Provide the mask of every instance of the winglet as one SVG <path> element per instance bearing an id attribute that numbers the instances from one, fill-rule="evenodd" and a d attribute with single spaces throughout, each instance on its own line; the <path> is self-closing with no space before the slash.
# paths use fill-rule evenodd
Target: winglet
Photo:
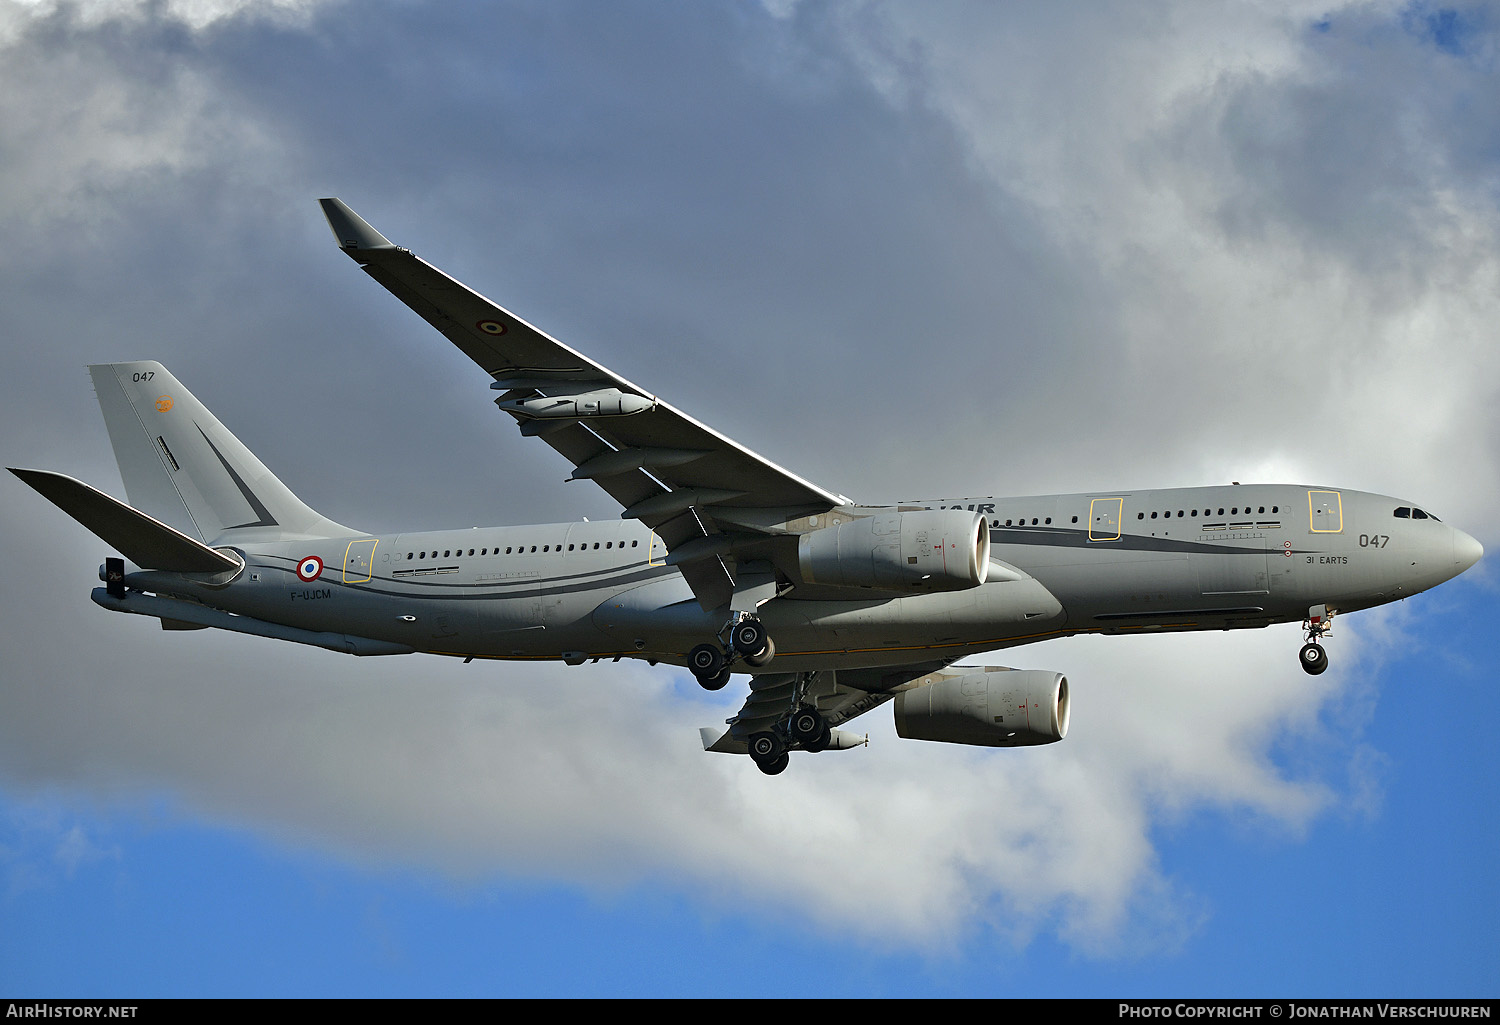
<path id="1" fill-rule="evenodd" d="M 379 249 L 398 249 L 394 245 L 338 198 L 324 198 L 319 201 L 331 228 L 341 248 L 352 255 L 355 251 Z"/>

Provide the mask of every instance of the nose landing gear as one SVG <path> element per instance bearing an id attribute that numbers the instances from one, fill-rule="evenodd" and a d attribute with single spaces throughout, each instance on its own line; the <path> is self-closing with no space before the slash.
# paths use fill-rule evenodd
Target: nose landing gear
<path id="1" fill-rule="evenodd" d="M 1335 614 L 1334 610 L 1327 609 L 1323 604 L 1310 607 L 1304 626 L 1306 642 L 1300 650 L 1299 661 L 1304 671 L 1310 675 L 1319 675 L 1328 669 L 1328 660 L 1327 655 L 1320 643 L 1323 638 L 1331 635 L 1331 622 Z"/>

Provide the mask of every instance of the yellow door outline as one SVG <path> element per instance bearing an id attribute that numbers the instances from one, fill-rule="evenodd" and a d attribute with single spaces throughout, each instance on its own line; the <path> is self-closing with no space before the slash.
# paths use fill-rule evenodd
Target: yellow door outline
<path id="1" fill-rule="evenodd" d="M 373 564 L 373 554 L 379 539 L 351 541 L 347 547 L 343 569 L 343 583 L 368 582 L 372 578 Z M 356 546 L 369 546 L 367 550 L 361 549 L 357 551 Z M 356 564 L 361 557 L 364 563 L 362 567 Z M 361 571 L 364 576 L 358 576 Z"/>
<path id="2" fill-rule="evenodd" d="M 665 565 L 665 559 L 668 553 L 664 543 L 661 544 L 662 551 L 659 557 L 656 551 L 659 541 L 657 536 L 653 530 L 650 536 L 648 547 L 648 565 L 653 566 L 658 566 Z"/>
<path id="3" fill-rule="evenodd" d="M 1112 541 L 1121 539 L 1123 498 L 1091 499 L 1090 510 L 1090 519 L 1088 536 L 1090 541 Z M 1113 528 L 1113 535 L 1107 532 Z M 1099 513 L 1096 517 L 1096 507 Z"/>
<path id="4" fill-rule="evenodd" d="M 1310 531 L 1317 533 L 1337 533 L 1343 530 L 1342 516 L 1341 493 L 1337 491 L 1309 489 L 1308 494 Z M 1330 498 L 1315 499 L 1315 496 L 1333 496 Z"/>

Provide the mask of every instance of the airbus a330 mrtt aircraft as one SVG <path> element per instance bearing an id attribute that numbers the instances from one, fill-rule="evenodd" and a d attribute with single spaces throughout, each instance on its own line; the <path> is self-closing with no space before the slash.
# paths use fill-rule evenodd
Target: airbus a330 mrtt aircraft
<path id="1" fill-rule="evenodd" d="M 783 771 L 791 751 L 844 749 L 864 742 L 841 725 L 889 700 L 902 737 L 1000 747 L 1062 740 L 1069 726 L 1068 680 L 1054 671 L 952 666 L 964 656 L 1071 634 L 1252 628 L 1300 621 L 1306 630 L 1300 665 L 1311 674 L 1328 666 L 1322 645 L 1334 616 L 1408 597 L 1458 575 L 1482 557 L 1480 543 L 1409 501 L 1325 486 L 1257 485 L 861 505 L 789 473 L 547 335 L 388 240 L 336 198 L 321 201 L 338 243 L 367 273 L 454 343 L 491 377 L 496 406 L 573 465 L 572 479 L 592 480 L 622 506 L 621 519 L 374 536 L 330 521 L 304 504 L 158 362 L 129 362 L 90 367 L 130 506 L 66 475 L 38 470 L 11 471 L 120 553 L 106 559 L 92 600 L 106 609 L 156 618 L 168 630 L 220 628 L 369 656 L 424 652 L 469 658 L 593 660 L 628 657 L 688 666 L 704 688 L 719 689 L 736 672 L 751 674 L 749 699 L 727 725 L 702 730 L 707 750 L 748 754 L 766 774 Z"/>

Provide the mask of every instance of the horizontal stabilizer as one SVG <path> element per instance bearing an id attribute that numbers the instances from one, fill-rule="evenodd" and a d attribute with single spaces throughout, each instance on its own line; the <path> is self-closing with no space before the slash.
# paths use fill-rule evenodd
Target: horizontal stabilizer
<path id="1" fill-rule="evenodd" d="M 140 568 L 189 573 L 222 573 L 239 569 L 241 564 L 237 559 L 213 549 L 171 527 L 84 483 L 63 474 L 50 471 L 10 468 L 11 472 Z"/>

